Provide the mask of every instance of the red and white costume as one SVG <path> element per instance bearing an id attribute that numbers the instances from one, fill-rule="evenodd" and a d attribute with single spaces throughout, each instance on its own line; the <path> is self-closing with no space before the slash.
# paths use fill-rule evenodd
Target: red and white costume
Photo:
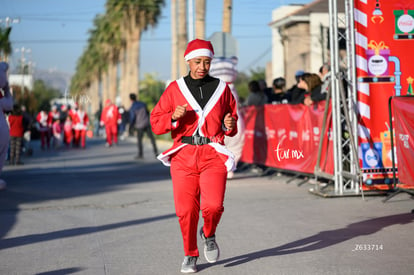
<path id="1" fill-rule="evenodd" d="M 42 110 L 38 114 L 36 118 L 37 121 L 39 126 L 38 130 L 39 130 L 41 137 L 41 147 L 43 150 L 47 144 L 48 149 L 50 146 L 50 137 L 51 133 L 52 119 L 53 121 L 51 114 L 46 112 Z"/>
<path id="2" fill-rule="evenodd" d="M 55 105 L 51 108 L 53 109 L 49 112 L 50 117 L 51 116 L 53 121 L 59 119 L 60 119 L 60 113 Z"/>
<path id="3" fill-rule="evenodd" d="M 69 115 L 66 119 L 66 120 L 63 127 L 64 139 L 63 137 L 64 142 L 69 149 L 71 142 L 72 144 L 73 134 L 73 130 L 72 119 Z"/>
<path id="4" fill-rule="evenodd" d="M 237 109 L 236 102 L 229 88 L 222 80 L 203 109 L 195 99 L 185 83 L 184 78 L 180 78 L 169 85 L 152 111 L 150 119 L 153 132 L 158 135 L 170 132 L 174 142 L 172 147 L 157 157 L 164 164 L 171 167 L 176 213 L 179 219 L 184 245 L 184 251 L 186 256 L 198 256 L 197 239 L 197 227 L 200 208 L 204 221 L 203 231 L 206 237 L 213 236 L 224 209 L 223 204 L 225 190 L 227 171 L 235 170 L 233 154 L 224 147 L 224 135 L 233 136 L 237 133 L 237 127 L 230 131 L 224 128 L 223 119 L 229 112 L 237 121 Z M 197 132 L 202 137 L 207 137 L 213 142 L 203 145 L 192 145 L 181 142 L 182 136 L 194 136 Z M 188 104 L 185 116 L 174 122 L 171 121 L 176 106 Z"/>
<path id="5" fill-rule="evenodd" d="M 75 113 L 74 111 L 73 120 L 73 128 L 75 133 L 74 137 L 75 145 L 78 146 L 80 145 L 83 148 L 85 148 L 86 142 L 86 131 L 89 124 L 89 118 L 86 112 L 82 110 L 78 109 Z"/>
<path id="6" fill-rule="evenodd" d="M 100 120 L 100 124 L 101 126 L 105 125 L 107 143 L 110 147 L 113 143 L 117 144 L 118 142 L 118 126 L 121 122 L 121 116 L 118 110 L 118 107 L 114 104 L 108 99 L 107 99 L 105 103 L 105 107 L 103 108 Z"/>

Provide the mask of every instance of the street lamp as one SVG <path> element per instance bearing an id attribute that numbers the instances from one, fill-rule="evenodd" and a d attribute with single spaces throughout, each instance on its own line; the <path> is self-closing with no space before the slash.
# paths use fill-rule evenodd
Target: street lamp
<path id="1" fill-rule="evenodd" d="M 4 18 L 5 19 L 0 18 L 0 24 L 3 23 L 5 23 L 6 28 L 10 26 L 11 24 L 15 24 L 20 23 L 20 18 L 15 18 L 8 17 Z"/>

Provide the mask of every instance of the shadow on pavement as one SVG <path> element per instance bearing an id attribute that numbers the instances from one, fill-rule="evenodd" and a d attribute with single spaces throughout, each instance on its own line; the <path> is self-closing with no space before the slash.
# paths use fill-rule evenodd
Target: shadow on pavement
<path id="1" fill-rule="evenodd" d="M 175 212 L 174 214 L 170 214 L 142 219 L 122 222 L 98 226 L 94 226 L 82 227 L 74 228 L 39 234 L 34 234 L 0 240 L 0 249 L 4 249 L 36 243 L 53 240 L 72 237 L 88 234 L 91 234 L 104 231 L 116 229 L 124 227 L 135 226 L 141 224 L 153 222 L 166 219 L 174 218 L 176 217 Z"/>
<path id="2" fill-rule="evenodd" d="M 110 192 L 124 188 L 131 184 L 151 183 L 152 182 L 170 179 L 169 168 L 164 166 L 153 157 L 142 161 L 134 161 L 133 157 L 136 151 L 136 144 L 125 144 L 116 148 L 104 148 L 104 139 L 91 142 L 86 150 L 76 149 L 59 152 L 39 152 L 31 158 L 27 159 L 28 163 L 20 167 L 12 167 L 1 173 L 8 184 L 7 189 L 0 191 L 0 213 L 2 221 L 0 228 L 0 238 L 4 237 L 16 221 L 17 216 L 22 204 L 28 204 L 51 200 L 57 200 Z"/>
<path id="3" fill-rule="evenodd" d="M 84 268 L 81 268 L 78 267 L 74 268 L 68 268 L 56 270 L 45 272 L 35 274 L 37 275 L 63 275 L 75 273 L 79 272 L 84 270 Z"/>
<path id="4" fill-rule="evenodd" d="M 270 257 L 286 255 L 323 249 L 360 236 L 369 235 L 373 234 L 388 226 L 399 224 L 406 224 L 411 223 L 414 219 L 414 214 L 410 213 L 405 213 L 403 214 L 393 215 L 376 218 L 353 223 L 344 228 L 333 230 L 320 232 L 317 234 L 292 242 L 280 246 L 245 254 L 222 260 L 215 263 L 219 265 L 222 264 L 226 267 L 236 266 L 242 264 L 265 257 Z M 198 266 L 200 269 L 207 268 L 210 264 L 203 264 Z"/>

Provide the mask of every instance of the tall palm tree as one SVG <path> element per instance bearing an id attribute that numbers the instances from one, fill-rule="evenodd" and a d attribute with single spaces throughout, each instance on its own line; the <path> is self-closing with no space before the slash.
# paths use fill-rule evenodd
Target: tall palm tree
<path id="1" fill-rule="evenodd" d="M 99 88 L 101 88 L 100 102 L 104 102 L 108 98 L 114 101 L 116 97 L 118 68 L 122 69 L 121 79 L 120 83 L 122 83 L 121 98 L 124 103 L 127 102 L 128 95 L 130 92 L 138 94 L 139 90 L 139 53 L 141 33 L 150 27 L 156 25 L 161 12 L 161 6 L 164 5 L 164 0 L 107 0 L 105 14 L 96 18 L 94 22 L 94 27 L 90 34 L 90 38 L 86 49 L 78 61 L 75 75 L 71 78 L 71 93 L 78 93 L 85 91 L 94 95 L 92 98 L 95 98 Z M 99 106 L 96 99 L 92 104 L 94 107 Z"/>
<path id="2" fill-rule="evenodd" d="M 185 0 L 178 0 L 178 37 L 177 35 L 178 48 L 179 72 L 180 76 L 183 76 L 187 74 L 187 65 L 183 58 L 187 43 L 187 1 Z"/>
<path id="3" fill-rule="evenodd" d="M 0 26 L 0 61 L 8 61 L 8 58 L 12 51 L 11 43 L 9 39 L 10 34 L 11 30 L 11 27 L 1 28 Z"/>
<path id="4" fill-rule="evenodd" d="M 177 1 L 175 0 L 171 0 L 170 4 L 171 6 L 171 10 L 170 14 L 171 20 L 171 44 L 172 42 L 171 49 L 171 80 L 175 80 L 178 76 L 178 55 L 177 34 Z"/>
<path id="5" fill-rule="evenodd" d="M 223 17 L 222 28 L 222 32 L 229 33 L 231 33 L 232 13 L 232 0 L 223 0 Z"/>
<path id="6" fill-rule="evenodd" d="M 164 0 L 108 0 L 106 5 L 108 10 L 115 14 L 122 15 L 120 21 L 121 30 L 123 33 L 122 35 L 125 39 L 126 63 L 125 67 L 126 71 L 122 73 L 126 75 L 128 81 L 125 86 L 125 90 L 120 92 L 127 94 L 132 93 L 139 94 L 139 68 L 140 44 L 142 32 L 146 30 L 150 27 L 155 26 L 158 22 L 159 17 L 161 13 L 161 8 L 164 4 Z"/>
<path id="7" fill-rule="evenodd" d="M 195 7 L 196 7 L 195 22 L 195 38 L 204 39 L 205 39 L 205 25 L 206 5 L 206 0 L 196 0 Z"/>

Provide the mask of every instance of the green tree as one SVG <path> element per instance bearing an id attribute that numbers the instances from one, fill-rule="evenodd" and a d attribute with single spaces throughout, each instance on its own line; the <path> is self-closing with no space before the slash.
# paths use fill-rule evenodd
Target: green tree
<path id="1" fill-rule="evenodd" d="M 248 94 L 249 94 L 248 83 L 253 80 L 260 80 L 265 79 L 265 69 L 263 68 L 258 68 L 256 69 L 251 69 L 248 74 L 247 74 L 243 72 L 239 72 L 234 84 L 240 99 L 242 103 L 242 101 L 247 98 Z"/>
<path id="2" fill-rule="evenodd" d="M 260 67 L 259 67 L 255 69 L 250 69 L 250 80 L 257 80 L 255 81 L 264 80 L 266 78 L 265 75 L 265 69 Z"/>
<path id="3" fill-rule="evenodd" d="M 141 35 L 147 29 L 156 25 L 161 14 L 161 8 L 164 4 L 164 0 L 108 0 L 106 4 L 106 10 L 113 14 L 111 18 L 117 18 L 119 19 L 122 35 L 121 35 L 125 42 L 125 54 L 126 58 L 121 60 L 126 62 L 122 76 L 126 78 L 122 92 L 139 94 L 138 88 L 139 86 L 139 69 L 140 49 Z"/>
<path id="4" fill-rule="evenodd" d="M 157 79 L 157 75 L 155 74 L 145 74 L 144 77 L 141 81 L 140 87 L 139 100 L 145 102 L 147 105 L 149 110 L 152 110 L 158 101 L 162 94 L 165 89 L 165 83 L 162 81 Z"/>
<path id="5" fill-rule="evenodd" d="M 118 88 L 118 81 L 117 76 L 120 75 L 120 95 L 123 102 L 128 102 L 128 93 L 132 92 L 138 94 L 139 80 L 139 54 L 141 33 L 146 30 L 151 26 L 155 26 L 161 13 L 161 8 L 164 4 L 164 0 L 107 0 L 106 5 L 106 11 L 104 15 L 97 16 L 94 21 L 94 26 L 91 32 L 87 47 L 78 62 L 75 74 L 72 79 L 71 84 L 71 94 L 85 93 L 91 95 L 93 106 L 91 111 L 95 112 L 98 105 L 97 101 L 104 101 L 108 98 L 114 101 Z M 119 75 L 118 68 L 121 68 L 122 72 Z M 102 93 L 98 95 L 99 86 Z"/>
<path id="6" fill-rule="evenodd" d="M 56 98 L 60 96 L 60 94 L 59 90 L 49 87 L 41 80 L 35 80 L 34 85 L 32 93 L 33 98 L 35 98 L 37 104 L 33 106 L 31 106 L 33 112 L 36 113 L 43 109 L 49 111 L 51 106 L 50 105 L 50 101 L 54 98 Z"/>
<path id="7" fill-rule="evenodd" d="M 242 101 L 247 98 L 247 97 L 249 93 L 248 87 L 249 77 L 246 73 L 242 72 L 239 72 L 236 79 L 234 83 L 236 90 L 240 99 L 240 101 Z"/>
<path id="8" fill-rule="evenodd" d="M 11 27 L 3 28 L 0 27 L 0 61 L 8 61 L 8 58 L 12 51 L 11 43 L 9 38 L 11 30 Z"/>

